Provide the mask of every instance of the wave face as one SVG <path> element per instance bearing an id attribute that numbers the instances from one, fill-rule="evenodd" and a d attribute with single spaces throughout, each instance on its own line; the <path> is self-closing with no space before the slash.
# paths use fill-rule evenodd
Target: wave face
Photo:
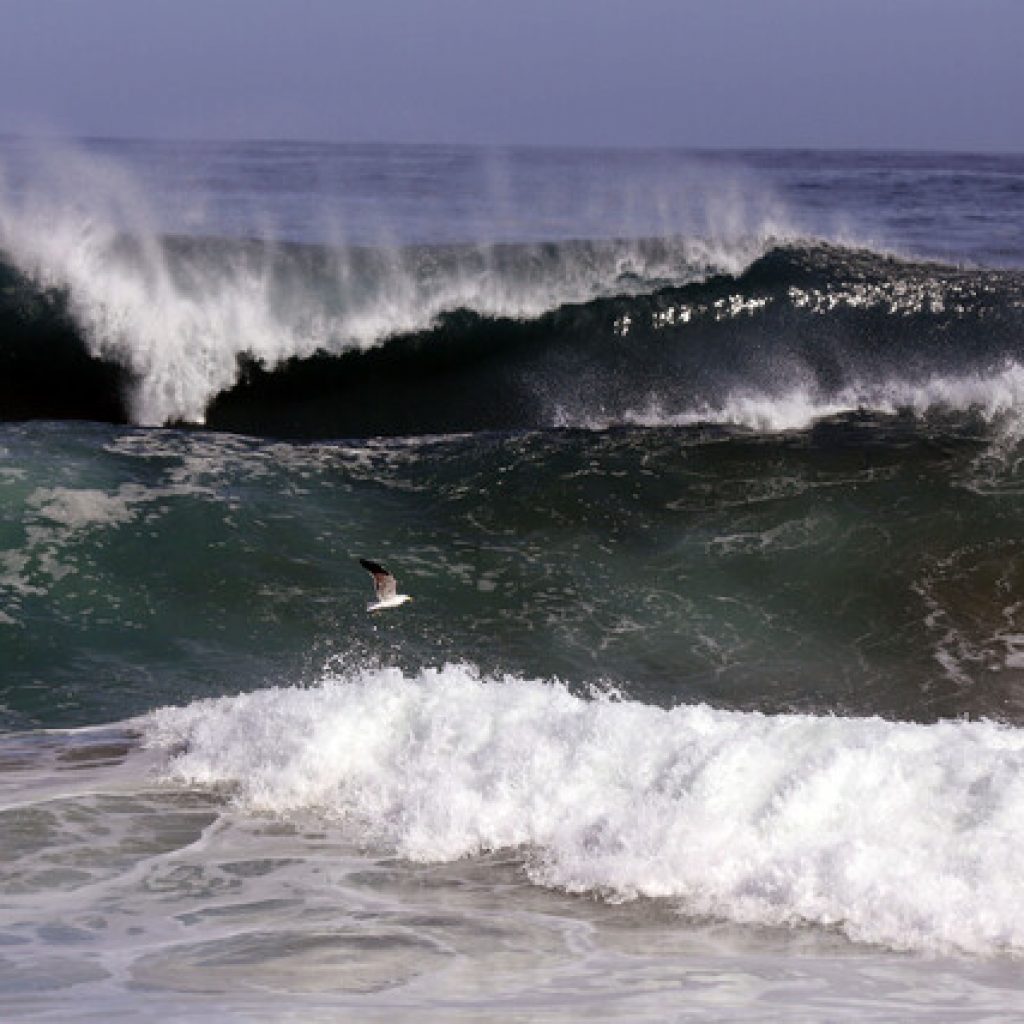
<path id="1" fill-rule="evenodd" d="M 1024 329 L 1024 276 L 1017 272 L 961 271 L 823 245 L 789 245 L 773 248 L 738 275 L 716 275 L 698 283 L 664 286 L 650 292 L 565 305 L 530 320 L 491 317 L 466 309 L 444 316 L 434 329 L 398 339 L 360 356 L 293 361 L 272 371 L 250 365 L 241 384 L 215 401 L 207 414 L 210 425 L 252 432 L 310 435 L 406 434 L 499 429 L 717 423 L 771 430 L 801 428 L 822 417 L 861 409 L 879 412 L 977 411 L 988 419 L 1020 407 L 1019 340 Z"/>
<path id="2" fill-rule="evenodd" d="M 294 386 L 293 367 L 318 379 L 326 362 L 335 382 L 351 375 L 349 355 L 438 335 L 433 360 L 452 365 L 452 376 L 459 376 L 461 358 L 485 359 L 491 323 L 528 323 L 567 303 L 586 304 L 597 297 L 648 290 L 662 283 L 701 279 L 722 261 L 742 262 L 742 253 L 713 253 L 703 242 L 674 241 L 565 243 L 524 247 L 438 247 L 396 250 L 342 250 L 209 240 L 164 239 L 143 244 L 112 232 L 97 242 L 88 223 L 77 238 L 49 243 L 53 251 L 0 265 L 4 296 L 0 309 L 12 397 L 31 389 L 41 398 L 21 400 L 22 414 L 46 416 L 47 381 L 36 365 L 43 362 L 57 381 L 79 365 L 118 384 L 122 412 L 96 418 L 124 419 L 142 425 L 205 422 L 218 397 L 235 388 L 246 369 L 267 374 L 286 392 Z M 352 385 L 314 388 L 299 401 L 351 401 Z M 445 338 L 450 317 L 476 319 L 480 337 L 469 336 L 453 343 Z M 83 403 L 98 390 L 89 379 L 81 387 Z M 293 415 L 286 399 L 282 411 L 266 410 L 268 417 Z M 506 370 L 500 357 L 489 373 L 500 378 Z M 398 374 L 419 372 L 417 366 L 398 366 Z M 459 344 L 472 349 L 460 358 Z M 214 412 L 210 425 L 225 417 Z"/>
<path id="3" fill-rule="evenodd" d="M 1016 271 L 961 270 L 820 244 L 781 244 L 754 258 L 761 241 L 720 253 L 694 240 L 597 242 L 522 246 L 344 251 L 209 241 L 166 240 L 148 247 L 113 235 L 88 259 L 72 245 L 77 263 L 56 274 L 0 263 L 0 315 L 7 371 L 0 395 L 7 418 L 78 417 L 143 424 L 196 423 L 246 433 L 301 437 L 401 435 L 500 429 L 710 422 L 770 429 L 800 428 L 823 416 L 860 409 L 884 412 L 975 409 L 989 417 L 1019 406 L 1019 341 L 1024 331 L 1024 275 Z"/>
<path id="4" fill-rule="evenodd" d="M 185 749 L 171 760 L 168 776 L 188 784 L 227 790 L 248 813 L 317 816 L 347 822 L 356 841 L 384 847 L 416 861 L 445 861 L 507 847 L 525 850 L 530 877 L 546 886 L 622 899 L 644 896 L 674 899 L 682 913 L 763 925 L 815 924 L 837 929 L 856 940 L 905 949 L 987 953 L 1024 950 L 1019 865 L 1024 848 L 1019 825 L 1024 811 L 1024 732 L 988 724 L 950 723 L 922 726 L 863 719 L 730 713 L 695 705 L 666 710 L 611 698 L 579 699 L 560 686 L 512 678 L 486 680 L 467 667 L 451 666 L 409 677 L 396 670 L 364 671 L 327 680 L 311 689 L 276 689 L 156 712 L 141 724 L 150 745 Z"/>

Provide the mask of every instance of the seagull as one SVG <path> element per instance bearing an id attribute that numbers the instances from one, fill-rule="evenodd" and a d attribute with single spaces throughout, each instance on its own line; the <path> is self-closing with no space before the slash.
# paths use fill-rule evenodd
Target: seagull
<path id="1" fill-rule="evenodd" d="M 378 563 L 367 559 L 360 558 L 358 563 L 372 575 L 377 599 L 366 607 L 371 612 L 397 607 L 413 599 L 410 595 L 398 594 L 396 579 L 389 571 Z"/>

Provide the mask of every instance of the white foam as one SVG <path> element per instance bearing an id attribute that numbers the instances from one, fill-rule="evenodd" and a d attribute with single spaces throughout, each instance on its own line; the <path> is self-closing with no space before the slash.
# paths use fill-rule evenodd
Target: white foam
<path id="1" fill-rule="evenodd" d="M 560 685 L 512 678 L 488 680 L 463 665 L 407 676 L 396 670 L 365 670 L 329 676 L 316 688 L 273 689 L 156 711 L 140 723 L 151 746 L 186 750 L 168 758 L 166 777 L 187 784 L 227 789 L 242 810 L 275 815 L 310 812 L 345 821 L 358 838 L 417 861 L 445 861 L 503 847 L 524 847 L 536 883 L 618 899 L 646 896 L 677 899 L 682 912 L 771 925 L 807 923 L 840 929 L 852 939 L 900 949 L 1024 952 L 1024 893 L 1018 881 L 1024 852 L 1024 731 L 986 723 L 948 722 L 925 726 L 879 720 L 728 712 L 697 705 L 666 710 L 602 696 L 582 700 Z"/>
<path id="2" fill-rule="evenodd" d="M 92 526 L 105 526 L 118 525 L 129 522 L 134 518 L 133 501 L 139 500 L 138 494 L 145 489 L 132 485 L 123 485 L 116 493 L 109 493 L 95 489 L 49 488 L 38 488 L 25 499 L 28 506 L 35 509 L 39 517 L 70 529 L 76 529 Z"/>
<path id="3" fill-rule="evenodd" d="M 565 409 L 557 410 L 554 425 L 600 430 L 619 424 L 653 427 L 694 425 L 703 423 L 733 425 L 766 432 L 804 430 L 821 420 L 846 413 L 865 411 L 886 415 L 908 412 L 920 417 L 933 413 L 972 413 L 1000 429 L 1005 437 L 1016 438 L 1024 429 L 1024 366 L 1014 360 L 1008 360 L 990 371 L 959 374 L 933 374 L 914 379 L 877 381 L 857 381 L 835 392 L 827 392 L 802 381 L 799 366 L 789 375 L 799 382 L 776 391 L 737 386 L 714 401 L 699 402 L 677 412 L 659 398 L 642 407 L 627 410 L 619 417 L 585 415 L 578 417 Z"/>

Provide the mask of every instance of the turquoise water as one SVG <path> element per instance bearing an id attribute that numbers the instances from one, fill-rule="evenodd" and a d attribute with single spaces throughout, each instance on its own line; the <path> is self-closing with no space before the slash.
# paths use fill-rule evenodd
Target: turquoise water
<path id="1" fill-rule="evenodd" d="M 97 725 L 174 702 L 317 678 L 328 658 L 416 668 L 464 660 L 489 671 L 561 679 L 581 691 L 594 682 L 662 706 L 702 701 L 737 709 L 886 715 L 911 720 L 985 716 L 1016 723 L 1019 713 L 1020 478 L 1015 449 L 997 459 L 984 435 L 927 432 L 881 422 L 833 421 L 826 432 L 771 437 L 671 428 L 313 444 L 262 441 L 224 435 L 49 424 L 3 427 L 3 545 L 6 665 L 0 698 L 10 728 Z M 367 553 L 391 563 L 415 601 L 398 616 L 366 617 L 371 582 L 355 560 Z"/>

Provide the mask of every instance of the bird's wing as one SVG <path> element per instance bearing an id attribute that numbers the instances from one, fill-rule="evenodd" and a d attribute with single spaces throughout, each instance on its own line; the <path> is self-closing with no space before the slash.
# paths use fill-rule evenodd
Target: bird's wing
<path id="1" fill-rule="evenodd" d="M 377 596 L 379 600 L 386 600 L 397 595 L 397 584 L 394 576 L 385 568 L 378 563 L 363 558 L 359 559 L 361 566 L 372 575 Z"/>

